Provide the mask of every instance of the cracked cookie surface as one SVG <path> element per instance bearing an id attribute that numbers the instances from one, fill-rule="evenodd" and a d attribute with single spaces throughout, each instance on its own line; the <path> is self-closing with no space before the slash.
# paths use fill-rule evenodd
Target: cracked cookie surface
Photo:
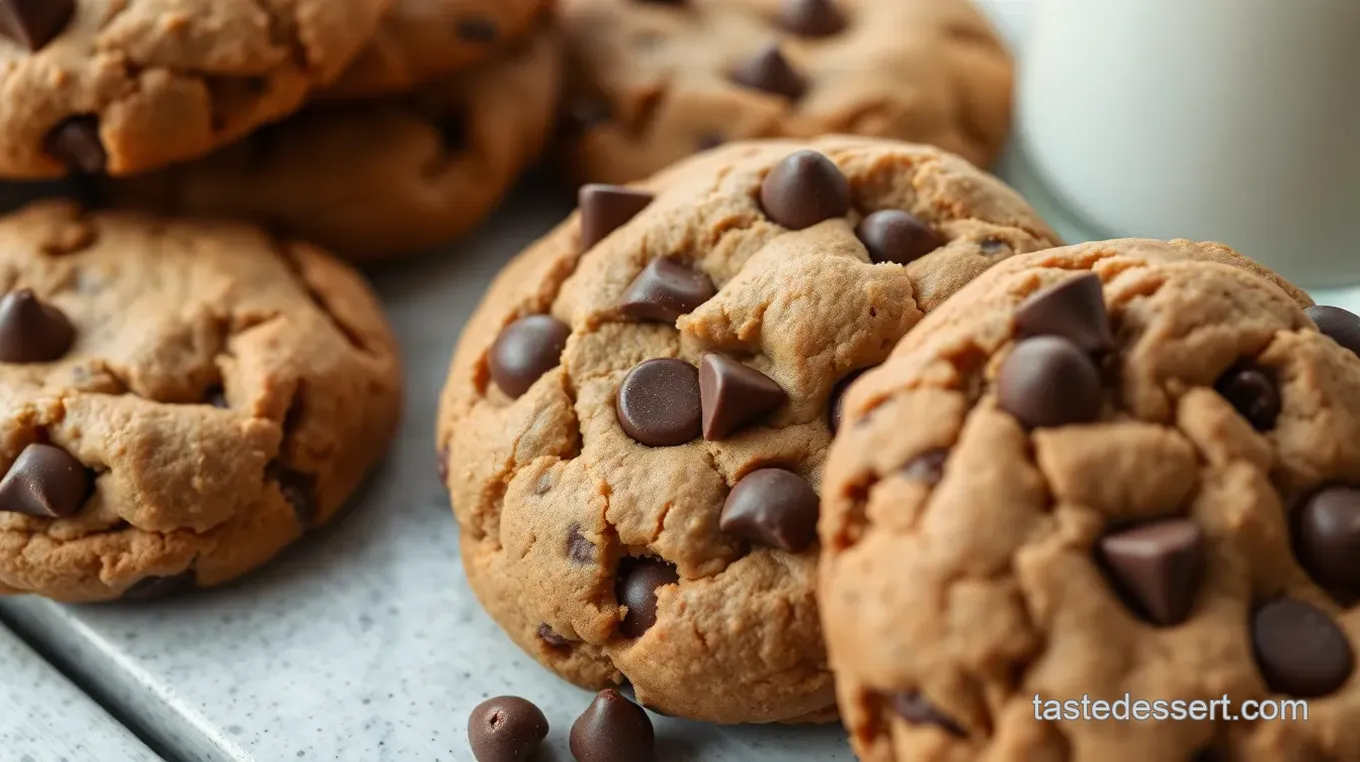
<path id="1" fill-rule="evenodd" d="M 45 0 L 41 3 L 20 3 L 15 22 L 0 30 L 0 177 L 54 177 L 72 172 L 128 174 L 203 155 L 297 109 L 315 88 L 335 79 L 372 34 L 390 0 Z"/>
<path id="2" fill-rule="evenodd" d="M 968 0 L 681 0 L 675 3 L 640 0 L 561 0 L 559 8 L 568 47 L 570 92 L 566 160 L 583 181 L 619 183 L 641 179 L 690 154 L 728 141 L 772 137 L 807 138 L 834 133 L 858 134 L 938 145 L 984 167 L 995 159 L 1009 133 L 1012 83 L 1012 62 L 988 22 Z"/>
<path id="3" fill-rule="evenodd" d="M 384 16 L 375 34 L 339 79 L 319 95 L 323 98 L 351 98 L 405 92 L 494 57 L 529 30 L 535 18 L 550 5 L 549 0 L 397 0 Z"/>
<path id="4" fill-rule="evenodd" d="M 561 78 L 557 32 L 545 25 L 495 59 L 408 95 L 360 104 L 315 106 L 207 158 L 141 176 L 116 180 L 109 186 L 113 200 L 122 205 L 151 208 L 163 213 L 239 217 L 312 241 L 350 260 L 386 259 L 443 243 L 467 232 L 485 218 L 541 149 L 551 129 Z"/>
<path id="5" fill-rule="evenodd" d="M 174 221 L 130 214 L 84 212 L 72 203 L 42 202 L 0 218 L 0 393 L 5 402 L 0 434 L 0 593 L 36 593 L 60 600 L 85 601 L 153 595 L 181 587 L 217 585 L 260 565 L 307 530 L 332 518 L 384 450 L 395 429 L 402 395 L 395 341 L 368 286 L 348 266 L 308 245 L 273 240 L 253 228 L 236 224 Z"/>
<path id="6" fill-rule="evenodd" d="M 866 138 L 834 137 L 807 142 L 765 141 L 738 144 L 689 160 L 635 187 L 595 186 L 582 190 L 582 209 L 505 268 L 464 330 L 441 401 L 437 438 L 441 466 L 460 525 L 462 557 L 471 585 L 488 611 L 524 650 L 566 679 L 595 689 L 629 680 L 642 703 L 668 714 L 728 723 L 829 719 L 835 709 L 814 601 L 816 493 L 832 432 L 828 420 L 842 378 L 882 361 L 903 333 L 965 282 L 1013 253 L 1049 247 L 1055 236 L 1014 192 L 957 157 L 932 148 Z"/>
<path id="7" fill-rule="evenodd" d="M 1360 644 L 1360 611 L 1353 606 L 1359 574 L 1353 551 L 1360 506 L 1360 359 L 1343 344 L 1360 329 L 1357 316 L 1313 307 L 1304 293 L 1222 245 L 1119 239 L 1016 257 L 985 274 L 920 323 L 879 369 L 864 376 L 846 395 L 844 428 L 829 457 L 823 495 L 821 601 L 840 707 L 860 759 L 870 762 L 1056 760 L 1072 762 L 1354 760 L 1360 744 L 1354 659 Z M 1073 721 L 1032 700 L 1124 699 L 1126 692 L 1136 701 L 1234 701 L 1307 698 L 1307 722 Z"/>

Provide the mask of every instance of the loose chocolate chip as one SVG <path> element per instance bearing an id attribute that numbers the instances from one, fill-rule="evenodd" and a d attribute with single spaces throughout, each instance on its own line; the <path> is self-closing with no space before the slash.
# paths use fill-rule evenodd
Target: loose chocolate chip
<path id="1" fill-rule="evenodd" d="M 1101 560 L 1122 593 L 1133 600 L 1140 612 L 1155 624 L 1169 627 L 1183 622 L 1190 612 L 1202 578 L 1204 559 L 1204 534 L 1192 520 L 1176 518 L 1141 525 L 1106 535 L 1099 542 Z"/>
<path id="2" fill-rule="evenodd" d="M 295 470 L 277 461 L 272 461 L 266 469 L 266 478 L 275 482 L 281 494 L 293 509 L 298 522 L 304 529 L 311 526 L 316 517 L 317 509 L 316 484 L 315 476 Z"/>
<path id="3" fill-rule="evenodd" d="M 37 51 L 61 33 L 69 23 L 74 14 L 76 0 L 0 0 L 0 37 L 8 37 L 30 51 Z"/>
<path id="4" fill-rule="evenodd" d="M 0 300 L 0 362 L 19 363 L 37 363 L 57 360 L 67 352 L 74 341 L 75 331 L 70 321 L 60 309 L 39 299 L 30 289 L 23 288 L 6 293 Z"/>
<path id="5" fill-rule="evenodd" d="M 851 208 L 851 194 L 848 180 L 836 165 L 824 155 L 810 150 L 800 150 L 783 159 L 771 171 L 762 183 L 760 198 L 762 209 L 774 222 L 792 230 L 801 230 L 829 219 L 846 216 Z"/>
<path id="6" fill-rule="evenodd" d="M 785 0 L 778 18 L 780 26 L 797 35 L 814 38 L 834 35 L 842 31 L 846 25 L 846 19 L 832 0 Z"/>
<path id="7" fill-rule="evenodd" d="M 1230 370 L 1216 382 L 1216 390 L 1227 400 L 1259 431 L 1267 431 L 1273 429 L 1281 409 L 1281 399 L 1274 380 L 1264 369 L 1252 366 L 1242 366 Z"/>
<path id="8" fill-rule="evenodd" d="M 569 528 L 567 536 L 567 555 L 575 563 L 579 565 L 589 565 L 595 563 L 596 559 L 595 546 L 581 532 L 580 524 L 572 524 Z"/>
<path id="9" fill-rule="evenodd" d="M 578 194 L 578 202 L 580 210 L 581 251 L 589 250 L 610 234 L 631 220 L 654 200 L 654 194 L 617 185 L 587 184 L 581 188 Z"/>
<path id="10" fill-rule="evenodd" d="M 542 711 L 530 701 L 514 696 L 502 696 L 485 700 L 471 711 L 468 724 L 468 739 L 475 759 L 479 762 L 525 762 L 537 750 L 549 731 L 549 724 Z"/>
<path id="11" fill-rule="evenodd" d="M 692 311 L 715 295 L 716 290 L 710 278 L 705 274 L 669 258 L 654 258 L 631 283 L 621 297 L 618 304 L 620 311 L 626 316 L 636 320 L 651 321 L 673 324 L 679 317 Z"/>
<path id="12" fill-rule="evenodd" d="M 531 315 L 518 319 L 503 328 L 489 351 L 488 360 L 489 372 L 497 387 L 509 397 L 518 398 L 528 391 L 537 380 L 548 371 L 558 366 L 571 331 L 567 325 L 548 315 Z"/>
<path id="13" fill-rule="evenodd" d="M 124 600 L 157 600 L 177 595 L 192 590 L 196 583 L 194 570 L 190 569 L 173 575 L 148 577 L 138 581 L 124 591 L 120 597 Z"/>
<path id="14" fill-rule="evenodd" d="M 844 403 L 844 396 L 849 386 L 870 368 L 864 368 L 853 371 L 839 381 L 833 389 L 828 404 L 828 422 L 833 434 L 838 431 L 842 419 Z"/>
<path id="15" fill-rule="evenodd" d="M 540 625 L 537 634 L 540 639 L 551 648 L 560 649 L 566 649 L 572 647 L 572 641 L 556 633 L 548 624 L 544 623 Z"/>
<path id="16" fill-rule="evenodd" d="M 944 466 L 948 459 L 949 451 L 944 449 L 935 449 L 926 452 L 909 461 L 899 472 L 904 478 L 922 482 L 928 485 L 935 485 L 942 479 Z"/>
<path id="17" fill-rule="evenodd" d="M 763 545 L 791 552 L 802 552 L 815 540 L 819 509 L 818 495 L 804 478 L 792 472 L 776 467 L 753 471 L 738 482 L 727 497 L 720 519 L 720 530 Z"/>
<path id="18" fill-rule="evenodd" d="M 1295 697 L 1310 698 L 1330 694 L 1346 682 L 1353 668 L 1353 654 L 1345 635 L 1326 613 L 1307 603 L 1291 598 L 1281 598 L 1266 603 L 1255 611 L 1252 622 L 1252 637 L 1255 660 L 1269 688 L 1273 691 Z"/>
<path id="19" fill-rule="evenodd" d="M 795 100 L 800 99 L 807 89 L 807 80 L 795 70 L 782 53 L 778 44 L 773 42 L 768 44 L 753 56 L 738 65 L 732 72 L 731 77 L 734 82 L 743 86 Z"/>
<path id="20" fill-rule="evenodd" d="M 924 695 L 915 691 L 907 691 L 893 695 L 891 702 L 892 708 L 903 720 L 914 725 L 931 725 L 936 726 L 955 736 L 964 737 L 965 733 L 956 723 L 933 706 Z"/>
<path id="21" fill-rule="evenodd" d="M 699 437 L 701 433 L 701 405 L 698 373 L 694 366 L 677 359 L 652 359 L 634 367 L 623 380 L 616 397 L 616 411 L 621 427 L 634 440 L 647 446 L 660 447 L 680 445 Z"/>
<path id="22" fill-rule="evenodd" d="M 1000 407 L 1030 427 L 1051 427 L 1094 421 L 1100 412 L 1102 391 L 1099 373 L 1092 359 L 1076 345 L 1066 339 L 1053 336 L 1043 336 L 1020 341 L 1002 364 L 998 373 L 997 390 Z"/>
<path id="23" fill-rule="evenodd" d="M 572 726 L 569 741 L 571 751 L 577 762 L 653 762 L 656 758 L 654 728 L 644 709 L 628 700 L 612 688 L 600 692 L 591 704 Z"/>
<path id="24" fill-rule="evenodd" d="M 1360 591 L 1360 490 L 1345 486 L 1331 486 L 1314 493 L 1304 501 L 1299 511 L 1296 543 L 1301 563 L 1319 583 L 1334 590 L 1353 592 Z"/>
<path id="25" fill-rule="evenodd" d="M 100 139 L 99 124 L 95 116 L 79 116 L 70 118 L 54 127 L 44 140 L 47 153 L 69 169 L 89 174 L 98 174 L 104 170 L 107 162 L 107 156 Z"/>
<path id="26" fill-rule="evenodd" d="M 890 263 L 907 264 L 933 251 L 942 245 L 942 241 L 935 231 L 912 214 L 898 210 L 882 210 L 871 214 L 862 220 L 855 232 L 866 247 L 874 263 Z"/>
<path id="27" fill-rule="evenodd" d="M 723 439 L 739 429 L 759 420 L 775 410 L 786 401 L 787 395 L 779 385 L 762 373 L 724 356 L 710 353 L 701 358 L 699 374 L 703 435 L 706 440 Z"/>
<path id="28" fill-rule="evenodd" d="M 672 565 L 653 558 L 633 558 L 629 557 L 620 562 L 615 585 L 615 594 L 620 605 L 627 607 L 627 612 L 619 627 L 621 633 L 628 638 L 642 637 L 655 623 L 657 616 L 657 588 L 678 582 L 678 574 Z"/>
<path id="29" fill-rule="evenodd" d="M 1319 331 L 1353 353 L 1360 355 L 1360 316 L 1338 307 L 1330 306 L 1314 306 L 1307 308 L 1306 313 L 1315 324 Z"/>
<path id="30" fill-rule="evenodd" d="M 456 35 L 463 41 L 481 44 L 495 43 L 499 36 L 498 28 L 493 21 L 484 18 L 475 17 L 459 19 L 455 22 Z"/>
<path id="31" fill-rule="evenodd" d="M 1096 353 L 1108 351 L 1114 343 L 1099 276 L 1094 273 L 1087 273 L 1041 290 L 1033 294 L 1022 303 L 1015 313 L 1015 329 L 1018 337 L 1025 338 L 1049 335 L 1067 339 L 1085 352 Z"/>
<path id="32" fill-rule="evenodd" d="M 78 512 L 91 492 L 92 481 L 89 471 L 75 458 L 63 449 L 49 444 L 32 443 L 26 446 L 0 481 L 0 511 L 20 513 L 35 517 L 52 518 L 68 517 Z"/>

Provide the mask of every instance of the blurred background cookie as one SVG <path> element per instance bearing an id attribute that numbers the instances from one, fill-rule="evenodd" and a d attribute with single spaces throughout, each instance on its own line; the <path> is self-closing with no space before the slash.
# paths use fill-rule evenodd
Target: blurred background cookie
<path id="1" fill-rule="evenodd" d="M 107 188 L 111 200 L 119 205 L 145 207 L 180 215 L 241 217 L 319 244 L 353 261 L 389 258 L 449 241 L 481 222 L 540 151 L 551 130 L 560 90 L 560 49 L 557 32 L 543 22 L 530 35 L 501 53 L 497 58 L 406 95 L 366 102 L 318 105 L 203 160 L 115 182 Z"/>
<path id="2" fill-rule="evenodd" d="M 984 166 L 991 164 L 1005 141 L 1010 125 L 1012 69 L 1008 54 L 982 14 L 966 0 L 678 0 L 670 3 L 639 0 L 560 0 L 559 7 L 568 47 L 569 67 L 565 159 L 581 181 L 621 183 L 644 177 L 687 155 L 732 140 L 760 137 L 810 137 L 830 133 L 854 133 L 934 144 Z"/>

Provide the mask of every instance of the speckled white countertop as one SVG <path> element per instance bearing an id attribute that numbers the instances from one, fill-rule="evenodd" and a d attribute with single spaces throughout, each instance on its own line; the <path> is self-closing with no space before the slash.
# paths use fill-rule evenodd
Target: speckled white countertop
<path id="1" fill-rule="evenodd" d="M 0 713 L 0 757 L 9 762 L 82 762 L 95 759 L 125 762 L 155 762 L 161 759 L 85 694 L 11 632 L 0 627 L 0 699 L 4 711 Z"/>
<path id="2" fill-rule="evenodd" d="M 274 762 L 281 760 L 400 762 L 471 761 L 465 726 L 470 709 L 489 695 L 522 694 L 542 706 L 553 727 L 542 762 L 569 761 L 565 733 L 591 696 L 555 678 L 506 640 L 477 604 L 461 574 L 455 524 L 432 466 L 433 411 L 454 340 L 499 265 L 570 211 L 563 193 L 532 177 L 476 237 L 457 246 L 457 253 L 383 271 L 374 278 L 406 355 L 407 407 L 395 448 L 351 513 L 292 548 L 264 570 L 225 588 L 160 603 L 64 606 L 33 598 L 0 600 L 0 620 L 41 642 L 83 686 L 130 721 L 167 756 L 184 760 Z M 849 762 L 854 759 L 839 727 L 722 727 L 657 717 L 662 762 Z M 1019 33 L 1027 0 L 992 0 L 989 4 L 1009 37 Z M 115 754 L 71 758 L 141 762 L 142 756 Z M 55 744 L 34 762 L 54 760 Z M 9 704 L 28 707 L 21 694 Z"/>

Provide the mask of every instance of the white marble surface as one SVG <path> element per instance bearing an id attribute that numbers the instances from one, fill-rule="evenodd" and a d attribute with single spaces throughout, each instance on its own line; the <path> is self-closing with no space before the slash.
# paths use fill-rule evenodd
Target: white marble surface
<path id="1" fill-rule="evenodd" d="M 0 699 L 5 709 L 0 715 L 0 757 L 9 762 L 101 762 L 108 759 L 126 762 L 156 762 L 161 759 L 91 699 L 11 632 L 0 627 Z"/>
<path id="2" fill-rule="evenodd" d="M 41 638 L 83 685 L 135 722 L 142 733 L 175 758 L 213 762 L 300 760 L 380 762 L 471 761 L 464 730 L 470 709 L 486 697 L 506 693 L 520 694 L 542 705 L 553 727 L 544 762 L 570 760 L 565 741 L 571 721 L 587 705 L 590 695 L 558 680 L 509 643 L 480 609 L 461 575 L 454 523 L 432 465 L 433 408 L 454 340 L 489 279 L 509 256 L 550 227 L 568 210 L 561 193 L 533 180 L 474 239 L 456 247 L 457 253 L 380 273 L 375 277 L 406 356 L 408 403 L 398 443 L 353 512 L 291 549 L 269 567 L 233 585 L 168 602 L 135 605 L 63 606 L 32 598 L 0 601 L 0 617 L 32 637 Z M 854 760 L 838 726 L 728 728 L 656 717 L 663 762 L 833 762 Z M 1026 0 L 994 0 L 991 5 L 1008 36 L 1022 31 Z"/>

